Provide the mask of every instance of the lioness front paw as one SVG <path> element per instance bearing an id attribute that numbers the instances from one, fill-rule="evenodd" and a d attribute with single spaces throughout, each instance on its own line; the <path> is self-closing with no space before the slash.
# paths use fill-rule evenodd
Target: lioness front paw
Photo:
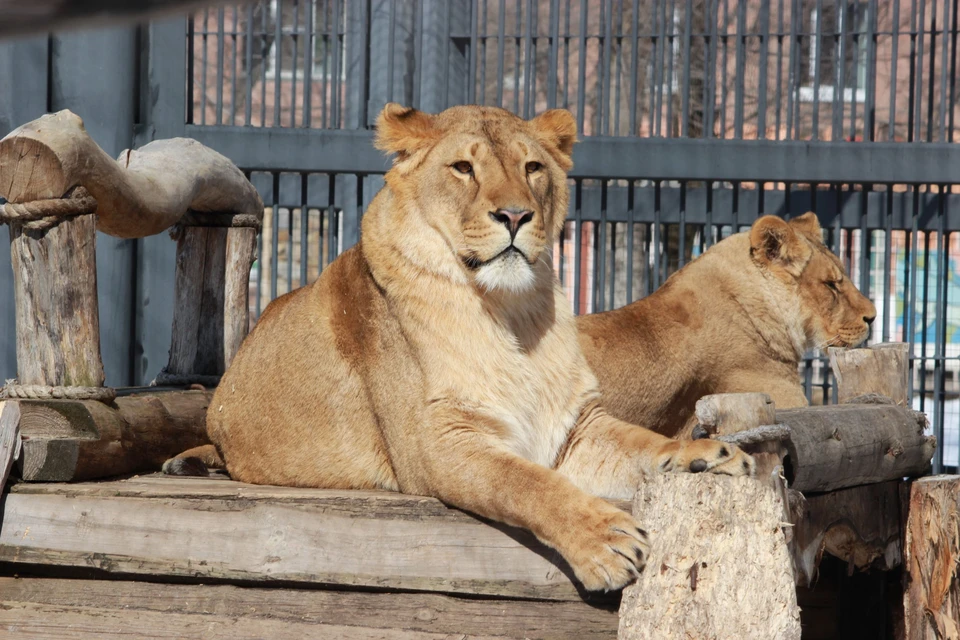
<path id="1" fill-rule="evenodd" d="M 645 564 L 649 549 L 649 539 L 647 533 L 631 515 L 599 499 L 596 504 L 597 508 L 592 510 L 578 524 L 572 533 L 576 537 L 568 543 L 562 551 L 576 576 L 587 590 L 614 590 L 622 588 L 638 577 Z"/>
<path id="2" fill-rule="evenodd" d="M 756 464 L 753 458 L 734 445 L 709 439 L 676 441 L 666 445 L 658 458 L 658 469 L 663 472 L 675 471 L 696 473 L 707 472 L 734 476 L 755 475 Z"/>

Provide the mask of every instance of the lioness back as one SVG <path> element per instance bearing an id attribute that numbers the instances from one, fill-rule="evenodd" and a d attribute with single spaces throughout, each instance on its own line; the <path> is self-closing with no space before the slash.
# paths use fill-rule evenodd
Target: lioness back
<path id="1" fill-rule="evenodd" d="M 689 435 L 695 422 L 695 403 L 701 396 L 718 393 L 767 392 L 780 409 L 807 405 L 797 366 L 807 350 L 829 346 L 854 346 L 866 339 L 877 309 L 848 278 L 839 259 L 823 244 L 816 214 L 809 213 L 787 222 L 771 215 L 758 219 L 749 232 L 737 233 L 721 241 L 673 275 L 653 294 L 615 311 L 579 316 L 578 330 L 585 357 L 598 378 L 605 408 L 614 415 L 672 437 Z"/>
<path id="2" fill-rule="evenodd" d="M 207 421 L 208 434 L 228 462 L 231 475 L 239 481 L 285 485 L 396 490 L 397 486 L 359 371 L 364 355 L 375 356 L 375 341 L 391 326 L 381 318 L 383 302 L 357 245 L 344 253 L 327 268 L 316 282 L 271 301 L 214 393 Z M 273 385 L 274 380 L 289 388 L 282 393 Z M 297 389 L 309 389 L 310 393 L 298 393 Z M 283 455 L 269 455 L 271 450 Z"/>

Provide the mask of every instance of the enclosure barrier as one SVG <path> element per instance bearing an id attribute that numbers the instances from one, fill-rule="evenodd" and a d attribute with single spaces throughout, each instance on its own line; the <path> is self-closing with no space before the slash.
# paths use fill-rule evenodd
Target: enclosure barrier
<path id="1" fill-rule="evenodd" d="M 8 202 L 0 207 L 0 220 L 9 224 L 16 304 L 17 378 L 3 386 L 3 397 L 19 400 L 19 430 L 23 440 L 19 469 L 24 480 L 79 480 L 155 468 L 171 455 L 205 440 L 204 422 L 209 391 L 154 391 L 117 397 L 117 390 L 105 386 L 101 357 L 96 274 L 96 230 L 121 238 L 144 238 L 172 227 L 177 243 L 176 303 L 169 363 L 155 382 L 159 385 L 215 384 L 236 352 L 248 328 L 248 283 L 263 206 L 258 193 L 236 166 L 220 154 L 195 141 L 181 138 L 155 141 L 137 150 L 125 150 L 115 162 L 87 134 L 79 117 L 67 110 L 41 117 L 14 130 L 0 141 L 0 194 Z"/>

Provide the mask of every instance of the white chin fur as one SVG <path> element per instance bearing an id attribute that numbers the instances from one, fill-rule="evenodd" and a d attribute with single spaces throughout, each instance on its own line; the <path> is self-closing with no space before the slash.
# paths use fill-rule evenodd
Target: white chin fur
<path id="1" fill-rule="evenodd" d="M 535 278 L 533 270 L 524 258 L 515 252 L 511 252 L 495 260 L 480 267 L 476 273 L 476 282 L 485 289 L 490 290 L 500 289 L 514 293 L 519 293 L 530 289 L 534 283 Z"/>

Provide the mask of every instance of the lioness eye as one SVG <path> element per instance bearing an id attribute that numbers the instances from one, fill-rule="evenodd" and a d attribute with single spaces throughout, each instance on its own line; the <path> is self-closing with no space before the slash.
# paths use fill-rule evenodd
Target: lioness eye
<path id="1" fill-rule="evenodd" d="M 838 289 L 839 281 L 826 281 L 825 283 L 827 287 L 834 291 L 838 291 Z"/>
<path id="2" fill-rule="evenodd" d="M 455 170 L 462 174 L 472 174 L 473 170 L 471 163 L 466 161 L 460 161 L 452 165 Z"/>
<path id="3" fill-rule="evenodd" d="M 526 164 L 526 170 L 527 174 L 531 174 L 536 172 L 540 170 L 543 166 L 540 162 L 531 161 Z"/>

